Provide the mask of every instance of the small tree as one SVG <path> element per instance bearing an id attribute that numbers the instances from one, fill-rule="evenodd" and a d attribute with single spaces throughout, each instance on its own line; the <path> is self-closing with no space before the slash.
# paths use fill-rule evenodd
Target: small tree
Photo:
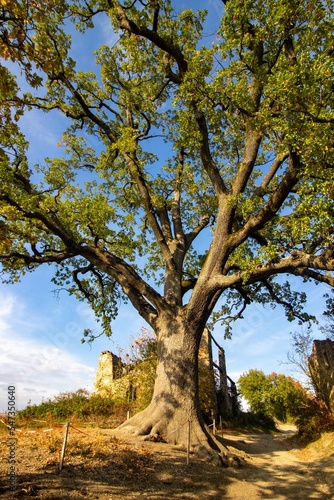
<path id="1" fill-rule="evenodd" d="M 322 375 L 319 371 L 317 365 L 313 365 L 311 356 L 313 351 L 314 341 L 314 335 L 311 327 L 309 327 L 306 332 L 294 332 L 292 335 L 292 341 L 293 349 L 287 353 L 288 362 L 296 367 L 306 379 L 308 387 L 315 395 L 327 405 L 328 409 L 330 409 L 330 404 L 327 396 L 324 395 L 322 384 Z M 328 323 L 324 326 L 320 326 L 320 330 L 323 335 L 326 335 L 327 339 L 334 341 L 333 328 L 333 314 L 329 313 L 326 317 Z"/>
<path id="2" fill-rule="evenodd" d="M 239 378 L 238 385 L 240 392 L 248 402 L 251 410 L 254 414 L 273 417 L 285 423 L 290 418 L 295 418 L 307 399 L 307 392 L 301 385 L 301 384 L 290 377 L 280 374 L 273 373 L 269 375 L 265 375 L 263 371 L 251 369 Z"/>
<path id="3" fill-rule="evenodd" d="M 266 376 L 262 370 L 252 369 L 248 372 L 243 374 L 237 382 L 240 394 L 246 399 L 250 406 L 251 411 L 256 414 L 267 414 L 268 402 L 271 396 L 272 388 L 267 376 Z"/>
<path id="4" fill-rule="evenodd" d="M 315 390 L 313 377 L 309 365 L 309 358 L 312 351 L 312 347 L 314 339 L 312 329 L 310 326 L 305 332 L 304 330 L 292 333 L 291 338 L 292 350 L 288 351 L 287 355 L 288 363 L 294 365 L 301 374 L 306 378 L 307 384 L 309 388 Z"/>

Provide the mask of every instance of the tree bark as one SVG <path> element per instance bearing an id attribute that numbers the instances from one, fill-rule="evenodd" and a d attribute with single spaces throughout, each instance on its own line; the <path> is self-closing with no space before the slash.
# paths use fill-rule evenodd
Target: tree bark
<path id="1" fill-rule="evenodd" d="M 158 344 L 156 377 L 154 391 L 151 403 L 147 408 L 122 424 L 120 428 L 138 435 L 159 437 L 172 444 L 185 448 L 187 447 L 189 424 L 190 426 L 190 448 L 191 452 L 217 465 L 228 465 L 229 459 L 227 449 L 213 436 L 205 425 L 202 416 L 199 403 L 198 384 L 198 352 L 201 333 L 192 330 L 191 325 L 187 324 L 179 317 L 168 314 L 160 321 L 156 331 Z"/>

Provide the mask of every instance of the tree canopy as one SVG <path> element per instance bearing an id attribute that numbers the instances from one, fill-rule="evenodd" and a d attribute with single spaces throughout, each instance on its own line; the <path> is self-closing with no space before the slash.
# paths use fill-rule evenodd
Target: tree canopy
<path id="1" fill-rule="evenodd" d="M 281 374 L 274 373 L 267 375 L 261 370 L 252 369 L 240 377 L 238 381 L 238 387 L 241 393 L 250 405 L 250 409 L 254 414 L 273 417 L 282 422 L 286 422 L 290 418 L 294 418 L 302 413 L 308 401 L 307 391 L 295 380 L 291 377 Z"/>
<path id="2" fill-rule="evenodd" d="M 297 427 L 299 437 L 309 441 L 319 438 L 322 433 L 334 430 L 334 419 L 333 415 L 322 397 L 320 398 L 309 392 L 298 382 L 291 377 L 281 374 L 273 373 L 266 376 L 262 370 L 252 369 L 240 377 L 238 381 L 238 385 L 240 392 L 250 405 L 250 410 L 258 417 L 265 420 L 274 418 L 282 422 L 293 421 Z"/>
<path id="3" fill-rule="evenodd" d="M 55 281 L 63 286 L 72 278 L 74 289 L 99 312 L 113 318 L 120 294 L 126 295 L 151 324 L 162 295 L 148 283 L 165 284 L 164 299 L 181 307 L 186 291 L 199 289 L 204 276 L 213 298 L 230 289 L 238 302 L 248 303 L 251 299 L 281 301 L 292 316 L 294 303 L 288 284 L 279 288 L 270 277 L 284 272 L 333 284 L 333 240 L 333 140 L 333 37 L 332 2 L 228 2 L 216 41 L 208 48 L 202 40 L 203 13 L 186 10 L 176 15 L 170 2 L 96 2 L 15 2 L 1 4 L 1 56 L 21 69 L 32 91 L 21 92 L 10 64 L 2 63 L 1 194 L 1 259 L 3 268 L 13 279 L 23 271 L 51 261 L 59 265 Z M 70 121 L 62 140 L 62 156 L 37 165 L 29 165 L 28 144 L 19 129 L 19 117 L 33 107 L 49 112 L 59 109 Z M 70 53 L 72 29 L 85 32 L 93 27 L 95 15 L 109 15 L 111 32 L 118 37 L 114 46 L 101 46 L 95 56 L 96 72 L 78 71 Z M 206 243 L 196 247 L 195 240 L 204 231 Z M 97 139 L 95 148 L 86 144 L 91 136 Z M 210 258 L 204 269 L 211 241 Z"/>
<path id="4" fill-rule="evenodd" d="M 0 69 L 1 142 L 0 157 L 0 257 L 4 281 L 15 281 L 23 274 L 45 264 L 56 264 L 55 284 L 88 301 L 102 322 L 102 329 L 106 334 L 122 300 L 128 300 L 161 338 L 161 331 L 185 332 L 189 353 L 197 350 L 206 321 L 222 319 L 227 327 L 253 301 L 283 305 L 289 319 L 307 320 L 305 293 L 292 291 L 289 275 L 334 286 L 333 206 L 334 52 L 333 1 L 310 0 L 226 0 L 217 34 L 207 38 L 203 28 L 208 11 L 181 10 L 175 1 L 163 0 L 90 0 L 0 1 L 1 64 Z M 45 112 L 45 127 L 54 113 L 60 113 L 69 122 L 61 140 L 59 158 L 49 157 L 35 165 L 30 159 L 29 145 L 20 128 L 20 118 L 33 110 Z M 73 59 L 71 40 L 87 37 L 100 18 L 106 21 L 112 43 L 101 45 L 92 57 L 88 53 L 84 69 Z M 166 335 L 158 350 L 158 357 L 172 356 Z M 275 279 L 287 274 L 287 281 Z"/>

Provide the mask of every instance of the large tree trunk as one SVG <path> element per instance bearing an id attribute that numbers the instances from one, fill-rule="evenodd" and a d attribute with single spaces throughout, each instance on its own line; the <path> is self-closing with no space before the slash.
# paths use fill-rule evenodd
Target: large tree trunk
<path id="1" fill-rule="evenodd" d="M 219 465 L 228 465 L 228 456 L 226 448 L 220 444 L 204 425 L 199 405 L 197 368 L 198 364 L 198 351 L 201 334 L 192 331 L 190 326 L 184 324 L 179 318 L 169 318 L 160 323 L 157 333 L 158 348 L 156 377 L 153 397 L 151 403 L 147 408 L 124 423 L 121 428 L 132 432 L 138 435 L 159 436 L 168 442 L 185 448 L 187 444 L 190 425 L 190 448 L 192 452 Z"/>

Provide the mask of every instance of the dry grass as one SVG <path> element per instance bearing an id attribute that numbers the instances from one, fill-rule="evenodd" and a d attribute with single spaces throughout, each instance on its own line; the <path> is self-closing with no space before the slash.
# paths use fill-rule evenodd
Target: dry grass
<path id="1" fill-rule="evenodd" d="M 111 459 L 116 463 L 121 463 L 135 467 L 142 463 L 137 451 L 132 451 L 124 440 L 106 435 L 106 432 L 95 425 L 89 425 L 83 426 L 78 423 L 74 423 L 69 425 L 69 431 L 67 441 L 65 462 L 74 464 L 85 459 L 88 465 L 90 460 L 103 459 Z M 41 427 L 41 423 L 36 422 L 15 433 L 16 440 L 16 449 L 18 454 L 21 458 L 22 450 L 29 450 L 29 461 L 38 460 L 42 466 L 44 465 L 59 464 L 60 455 L 64 439 L 64 425 L 55 425 L 52 430 L 45 432 L 45 427 Z M 7 451 L 7 441 L 9 434 L 7 428 L 2 426 L 0 432 L 0 450 L 1 456 L 6 456 Z M 150 453 L 146 450 L 141 451 L 147 460 Z"/>
<path id="2" fill-rule="evenodd" d="M 334 499 L 333 468 L 333 451 L 334 433 L 326 436 L 319 442 L 302 450 L 290 450 L 289 442 L 284 435 L 255 434 L 249 435 L 225 432 L 225 445 L 239 447 L 247 453 L 248 458 L 245 466 L 238 469 L 220 469 L 191 456 L 190 465 L 186 465 L 186 453 L 166 444 L 148 442 L 124 435 L 111 429 L 100 428 L 97 424 L 85 425 L 75 422 L 70 425 L 63 471 L 59 472 L 59 464 L 65 426 L 56 427 L 52 432 L 43 432 L 44 423 L 29 422 L 23 432 L 16 434 L 18 483 L 16 491 L 10 493 L 8 485 L 8 428 L 0 425 L 0 474 L 4 486 L 0 487 L 0 496 L 5 499 L 25 499 L 29 497 L 44 500 L 76 500 L 82 498 L 88 499 L 119 500 L 144 497 L 150 500 L 170 499 L 183 500 L 214 500 L 244 498 L 255 500 L 262 498 L 309 498 Z M 32 434 L 27 429 L 39 431 Z"/>
<path id="3" fill-rule="evenodd" d="M 301 449 L 296 452 L 297 456 L 303 459 L 311 460 L 313 459 L 318 460 L 330 457 L 334 457 L 334 432 L 327 432 L 322 435 L 319 439 L 314 442 L 309 444 L 304 448 Z M 334 475 L 334 469 L 333 472 Z"/>

